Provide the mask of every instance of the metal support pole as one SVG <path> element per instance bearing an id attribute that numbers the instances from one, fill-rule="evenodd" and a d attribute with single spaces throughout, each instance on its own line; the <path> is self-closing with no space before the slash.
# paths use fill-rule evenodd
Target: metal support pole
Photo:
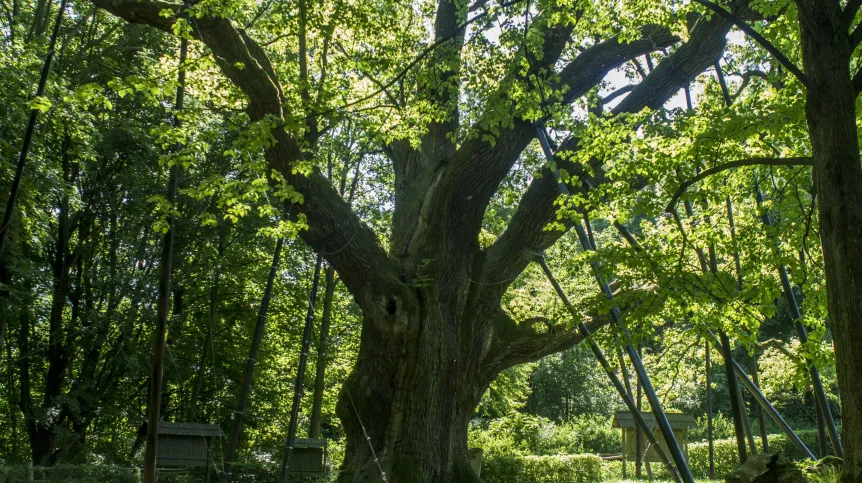
<path id="1" fill-rule="evenodd" d="M 816 459 L 812 453 L 784 420 L 758 388 L 758 386 L 751 381 L 739 365 L 734 360 L 734 372 L 746 388 L 752 395 L 757 402 L 803 454 L 810 459 Z M 629 243 L 639 251 L 644 250 L 637 243 L 632 234 L 625 227 L 618 223 L 614 223 L 615 227 Z M 710 340 L 721 353 L 722 347 L 717 338 L 710 330 L 709 332 Z"/>
<path id="2" fill-rule="evenodd" d="M 679 472 L 680 477 L 684 483 L 694 483 L 694 479 L 691 473 L 682 451 L 674 435 L 661 404 L 648 376 L 643 363 L 636 350 L 631 344 L 627 344 L 625 347 L 639 380 L 642 384 L 654 416 L 666 442 L 667 446 Z M 568 194 L 568 189 L 559 177 L 559 171 L 556 165 L 548 136 L 543 127 L 538 126 L 537 132 L 540 143 L 548 161 L 554 165 L 554 171 L 561 190 L 564 194 Z M 609 286 L 601 277 L 598 262 L 592 261 L 591 266 L 602 291 L 610 301 L 614 298 Z M 582 225 L 578 222 L 575 226 L 576 233 L 583 249 L 587 251 L 595 251 Z M 610 310 L 613 321 L 619 328 L 626 339 L 630 338 L 630 334 L 621 323 L 619 309 L 615 306 Z"/>
<path id="3" fill-rule="evenodd" d="M 585 323 L 578 321 L 578 329 L 588 343 L 597 360 L 622 398 L 626 406 L 633 415 L 637 427 L 641 429 L 647 439 L 656 449 L 660 457 L 675 481 L 680 481 L 679 475 L 670 459 L 659 443 L 657 438 L 637 407 L 631 395 L 620 380 L 615 371 L 596 342 L 591 337 L 591 332 Z M 578 315 L 542 256 L 537 256 L 536 261 L 540 266 L 554 289 L 573 319 L 578 320 Z M 623 465 L 625 469 L 625 459 Z"/>
<path id="4" fill-rule="evenodd" d="M 782 430 L 800 451 L 806 457 L 816 461 L 816 458 L 784 419 L 780 415 L 738 364 L 731 358 L 734 371 L 739 379 L 754 398 L 764 409 L 770 417 Z M 709 333 L 710 338 L 714 346 L 724 355 L 723 346 L 715 335 L 710 330 Z"/>
<path id="5" fill-rule="evenodd" d="M 832 445 L 837 456 L 843 459 L 843 448 L 828 402 L 818 369 L 811 361 L 806 361 L 809 366 L 809 373 L 816 398 L 824 416 L 825 424 Z M 807 331 L 801 322 L 802 316 L 799 306 L 792 289 L 786 267 L 782 264 L 778 264 L 779 276 L 782 286 L 800 342 L 804 345 L 808 340 Z M 762 208 L 764 197 L 755 176 L 756 199 L 758 207 Z M 764 211 L 761 216 L 763 224 L 768 227 L 773 226 L 768 213 Z"/>

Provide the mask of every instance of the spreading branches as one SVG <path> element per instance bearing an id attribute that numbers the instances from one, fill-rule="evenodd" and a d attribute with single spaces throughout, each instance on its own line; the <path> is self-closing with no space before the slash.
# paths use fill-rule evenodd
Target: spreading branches
<path id="1" fill-rule="evenodd" d="M 472 237 L 478 230 L 481 216 L 488 201 L 521 153 L 535 136 L 534 125 L 527 120 L 520 119 L 515 122 L 513 127 L 500 133 L 493 145 L 479 137 L 468 140 L 460 148 L 453 163 L 453 167 L 440 182 L 442 196 L 452 197 L 433 204 L 448 213 L 466 213 L 472 215 L 467 235 Z M 597 44 L 587 49 L 562 69 L 559 75 L 561 88 L 565 93 L 561 102 L 568 103 L 585 94 L 599 83 L 611 71 L 638 55 L 672 45 L 679 39 L 665 29 L 653 26 L 643 28 L 643 39 L 624 44 L 615 38 Z M 516 226 L 514 232 L 520 233 L 537 243 L 540 239 L 551 242 L 556 239 L 542 235 L 534 237 Z M 552 206 L 556 193 L 548 192 L 536 196 L 545 207 L 548 202 Z M 511 257 L 501 254 L 499 260 L 495 251 L 492 263 L 503 262 Z M 543 212 L 538 218 L 524 221 L 530 226 L 534 220 L 547 220 L 549 214 Z M 500 279 L 493 273 L 497 270 L 492 266 L 482 280 L 490 278 Z M 540 231 L 547 221 L 543 221 L 541 226 L 531 227 L 525 231 Z M 546 54 L 545 62 L 552 62 L 555 57 Z"/>
<path id="2" fill-rule="evenodd" d="M 810 87 L 810 83 L 806 75 L 787 57 L 773 44 L 766 39 L 749 25 L 737 16 L 711 1 L 707 0 L 694 0 L 698 3 L 708 8 L 734 25 L 745 33 L 772 55 L 806 87 Z"/>
<path id="3" fill-rule="evenodd" d="M 294 210 L 304 214 L 309 228 L 299 233 L 303 240 L 323 255 L 343 277 L 345 283 L 361 305 L 372 291 L 394 291 L 402 288 L 396 276 L 396 271 L 372 230 L 359 219 L 324 175 L 316 168 L 306 176 L 294 172 L 295 164 L 305 157 L 299 142 L 293 134 L 278 128 L 271 131 L 276 143 L 265 151 L 265 155 L 269 168 L 279 172 L 287 183 L 293 186 L 303 197 L 303 203 Z M 204 16 L 193 20 L 191 35 L 205 43 L 212 51 L 216 62 L 222 72 L 248 96 L 248 110 L 252 122 L 270 117 L 282 122 L 289 117 L 279 81 L 265 52 L 245 31 L 235 26 L 229 19 Z M 94 4 L 130 22 L 149 25 L 171 34 L 173 24 L 181 13 L 181 6 L 156 0 L 92 0 Z M 160 13 L 166 10 L 175 12 L 170 19 Z"/>
<path id="4" fill-rule="evenodd" d="M 555 203 L 559 195 L 559 188 L 547 166 L 542 172 L 542 176 L 534 179 L 520 200 L 517 211 L 503 234 L 487 251 L 482 281 L 490 284 L 488 290 L 494 290 L 500 297 L 508 284 L 500 281 L 513 279 L 528 263 L 518 255 L 524 250 L 542 251 L 553 244 L 565 232 L 558 230 L 546 231 L 548 224 L 557 219 L 557 207 Z M 695 26 L 687 43 L 682 45 L 655 67 L 620 103 L 611 113 L 616 114 L 638 112 L 646 107 L 659 108 L 690 80 L 713 65 L 720 57 L 724 49 L 726 36 L 732 25 L 722 18 L 716 17 Z M 565 156 L 557 156 L 557 161 L 575 180 L 583 175 L 583 166 L 566 161 Z M 576 137 L 569 137 L 561 146 L 560 152 L 570 151 L 576 148 L 579 142 Z M 589 165 L 600 174 L 602 161 L 594 158 Z"/>
<path id="5" fill-rule="evenodd" d="M 692 178 L 682 183 L 672 197 L 666 208 L 667 212 L 672 214 L 675 210 L 675 206 L 680 199 L 689 187 L 710 176 L 729 169 L 746 166 L 755 166 L 759 165 L 768 166 L 813 166 L 814 162 L 812 157 L 791 157 L 789 158 L 753 158 L 733 161 L 721 164 L 705 170 L 701 172 Z"/>

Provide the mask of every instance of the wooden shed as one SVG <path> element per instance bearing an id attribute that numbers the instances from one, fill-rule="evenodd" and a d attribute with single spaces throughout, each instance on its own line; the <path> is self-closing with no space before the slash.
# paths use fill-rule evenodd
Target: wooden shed
<path id="1" fill-rule="evenodd" d="M 327 468 L 328 444 L 326 439 L 295 438 L 293 448 L 290 453 L 290 457 L 288 463 L 288 474 L 319 475 L 324 474 Z"/>
<path id="2" fill-rule="evenodd" d="M 627 459 L 637 460 L 636 439 L 637 428 L 634 416 L 628 411 L 616 411 L 613 421 L 612 428 L 622 428 L 623 461 L 624 471 Z M 696 419 L 691 415 L 679 413 L 666 413 L 667 418 L 676 439 L 687 459 L 688 457 L 688 430 L 697 427 Z M 652 412 L 643 412 L 642 416 L 655 435 L 666 454 L 670 455 L 668 448 L 661 431 L 658 427 L 655 417 Z M 646 461 L 662 461 L 654 447 L 650 447 L 646 454 Z M 648 447 L 649 443 L 644 436 L 644 444 Z"/>
<path id="3" fill-rule="evenodd" d="M 225 435 L 219 426 L 211 424 L 176 422 L 167 422 L 161 421 L 159 425 L 157 453 L 157 467 L 179 467 L 208 466 L 210 459 L 211 438 L 216 437 L 224 437 Z"/>

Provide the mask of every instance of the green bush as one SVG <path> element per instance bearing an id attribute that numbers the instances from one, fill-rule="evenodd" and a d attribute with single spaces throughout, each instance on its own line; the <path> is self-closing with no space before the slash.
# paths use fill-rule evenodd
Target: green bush
<path id="1" fill-rule="evenodd" d="M 516 413 L 490 421 L 483 427 L 477 425 L 471 428 L 469 441 L 470 447 L 478 447 L 483 449 L 486 455 L 548 455 L 594 453 L 619 453 L 621 449 L 620 431 L 611 429 L 611 417 L 596 415 L 583 415 L 561 424 L 556 425 L 546 418 Z"/>
<path id="2" fill-rule="evenodd" d="M 500 455 L 487 458 L 483 461 L 481 477 L 487 483 L 590 483 L 602 481 L 602 461 L 597 455 L 563 455 L 541 456 L 522 456 Z"/>

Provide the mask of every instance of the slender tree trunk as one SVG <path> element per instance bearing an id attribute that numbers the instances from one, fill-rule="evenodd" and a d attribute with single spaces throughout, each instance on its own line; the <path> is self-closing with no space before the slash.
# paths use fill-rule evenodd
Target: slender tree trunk
<path id="1" fill-rule="evenodd" d="M 750 423 L 749 414 L 745 400 L 739 383 L 737 381 L 737 394 L 743 426 L 749 451 L 753 455 L 758 454 L 757 448 Z"/>
<path id="2" fill-rule="evenodd" d="M 641 479 L 643 475 L 642 475 L 644 455 L 644 443 L 643 434 L 640 428 L 636 428 L 636 471 L 635 475 L 637 479 Z M 642 411 L 642 389 L 641 382 L 638 377 L 636 384 L 636 402 L 638 411 Z M 638 353 L 642 358 L 642 347 L 639 343 L 638 348 Z"/>
<path id="3" fill-rule="evenodd" d="M 825 419 L 818 399 L 815 397 L 816 416 L 817 422 L 818 441 L 819 457 L 824 458 L 828 453 L 827 438 L 825 424 Z"/>
<path id="4" fill-rule="evenodd" d="M 233 465 L 242 429 L 244 417 L 253 379 L 254 371 L 266 324 L 266 318 L 275 278 L 277 273 L 284 240 L 280 237 L 277 243 L 258 314 L 242 387 L 239 398 L 237 408 L 234 414 L 234 419 L 229 441 L 225 455 L 225 470 L 222 482 L 231 481 Z"/>
<path id="5" fill-rule="evenodd" d="M 172 263 L 174 238 L 173 217 L 169 216 L 169 228 L 163 239 L 163 246 L 160 264 L 159 294 L 154 335 L 153 358 L 148 399 L 148 414 L 146 443 L 144 461 L 144 483 L 156 483 L 156 460 L 158 440 L 158 428 L 161 412 L 163 372 L 166 331 L 170 306 Z M 185 80 L 184 66 L 187 52 L 187 40 L 183 37 L 180 48 L 178 82 L 175 111 L 180 112 L 183 107 Z M 178 179 L 180 174 L 178 163 L 170 167 L 167 191 L 167 200 L 172 207 L 176 199 Z M 175 124 L 178 128 L 182 123 L 175 117 Z"/>
<path id="6" fill-rule="evenodd" d="M 827 432 L 838 456 L 843 457 L 842 445 L 829 407 L 828 402 L 818 369 L 814 363 L 806 358 L 810 378 L 814 393 L 821 409 L 823 409 Z M 783 264 L 778 264 L 778 271 L 781 284 L 793 321 L 799 339 L 802 344 L 806 344 L 808 340 L 807 330 L 802 323 L 802 314 L 790 281 L 787 269 Z M 763 209 L 764 197 L 755 178 L 756 197 L 758 208 Z M 773 226 L 768 212 L 763 211 L 761 215 L 762 222 L 766 226 Z"/>
<path id="7" fill-rule="evenodd" d="M 320 278 L 320 274 L 323 258 L 319 253 L 316 258 L 311 288 L 308 299 L 308 307 L 303 334 L 301 341 L 301 348 L 291 407 L 291 412 L 288 429 L 287 444 L 282 465 L 282 482 L 287 483 L 291 456 L 298 426 L 299 409 L 303 392 L 303 384 L 306 368 L 311 335 L 315 313 L 315 307 Z"/>
<path id="8" fill-rule="evenodd" d="M 857 93 L 851 80 L 850 61 L 854 47 L 851 43 L 841 7 L 837 0 L 797 0 L 804 68 L 808 83 L 806 114 L 814 157 L 814 183 L 819 201 L 820 231 L 824 260 L 829 318 L 834 343 L 841 407 L 844 453 L 844 481 L 857 483 L 862 481 L 862 358 L 859 343 L 862 337 L 862 209 L 862 168 L 858 142 L 856 104 Z"/>
<path id="9" fill-rule="evenodd" d="M 37 416 L 35 413 L 32 395 L 32 390 L 30 374 L 30 360 L 31 354 L 29 350 L 29 343 L 31 327 L 32 323 L 30 318 L 29 303 L 24 303 L 20 309 L 19 315 L 20 329 L 18 342 L 20 356 L 17 362 L 19 369 L 20 391 L 20 396 L 19 405 L 24 416 L 28 437 L 31 442 L 31 462 L 37 460 L 38 454 L 32 442 L 37 440 L 38 425 Z"/>
<path id="10" fill-rule="evenodd" d="M 8 236 L 23 173 L 26 164 L 31 143 L 40 111 L 35 108 L 30 111 L 30 117 L 27 124 L 22 148 L 13 180 L 2 223 L 0 227 L 0 265 L 2 265 L 2 259 L 7 244 Z M 55 46 L 66 5 L 66 0 L 62 0 L 49 43 L 49 49 L 44 62 L 35 96 L 39 97 L 43 96 L 54 53 Z M 48 3 L 45 0 L 39 3 Z M 0 272 L 4 271 L 0 266 Z"/>
<path id="11" fill-rule="evenodd" d="M 756 405 L 756 411 L 762 448 L 762 452 L 770 452 L 769 447 L 765 416 L 763 409 L 760 405 Z M 759 373 L 758 355 L 756 354 L 751 358 L 750 367 L 750 371 L 752 379 L 755 385 L 760 386 L 758 373 Z"/>
<path id="12" fill-rule="evenodd" d="M 191 395 L 187 417 L 188 421 L 195 422 L 197 419 L 197 409 L 199 397 L 203 386 L 206 370 L 206 366 L 213 340 L 213 332 L 217 317 L 217 312 L 219 293 L 219 287 L 221 272 L 221 265 L 225 247 L 225 235 L 222 234 L 219 239 L 216 262 L 210 294 L 210 298 L 208 310 L 208 317 L 207 332 L 201 352 L 201 358 L 199 364 L 196 378 Z"/>
<path id="13" fill-rule="evenodd" d="M 58 400 L 65 380 L 65 373 L 68 365 L 69 357 L 63 321 L 63 313 L 67 303 L 71 283 L 69 245 L 71 236 L 69 210 L 69 187 L 71 172 L 69 155 L 70 141 L 67 136 L 63 143 L 62 167 L 64 184 L 62 196 L 59 205 L 58 230 L 52 265 L 53 282 L 52 301 L 49 324 L 48 369 L 44 384 L 43 409 L 62 405 Z M 54 451 L 56 421 L 45 420 L 39 424 L 35 435 L 35 439 L 31 439 L 31 447 L 34 457 L 33 464 L 39 466 L 47 466 L 53 464 L 52 456 Z"/>
<path id="14" fill-rule="evenodd" d="M 321 430 L 321 413 L 325 383 L 325 375 L 332 304 L 336 284 L 334 268 L 328 264 L 325 274 L 325 289 L 323 303 L 323 309 L 317 351 L 316 371 L 314 389 L 312 410 L 310 421 L 309 438 L 319 438 Z"/>

